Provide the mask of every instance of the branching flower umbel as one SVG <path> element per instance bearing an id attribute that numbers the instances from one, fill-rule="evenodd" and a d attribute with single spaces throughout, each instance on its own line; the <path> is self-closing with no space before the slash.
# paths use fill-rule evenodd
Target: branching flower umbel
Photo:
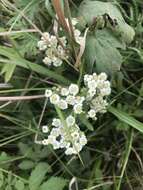
<path id="1" fill-rule="evenodd" d="M 60 110 L 64 117 L 64 120 L 60 119 L 54 118 L 52 122 L 52 128 L 45 126 L 42 127 L 43 133 L 48 133 L 48 137 L 41 142 L 45 145 L 52 144 L 54 149 L 64 148 L 67 155 L 74 154 L 78 154 L 82 150 L 83 146 L 87 144 L 87 139 L 84 133 L 80 129 L 79 125 L 76 124 L 76 119 L 80 114 L 84 114 L 88 119 L 96 120 L 99 113 L 105 113 L 108 105 L 106 98 L 111 92 L 110 82 L 107 79 L 107 75 L 104 73 L 98 74 L 94 73 L 91 75 L 84 75 L 84 85 L 80 90 L 77 84 L 73 84 L 73 83 L 68 86 L 64 87 L 54 87 L 45 91 L 45 96 L 54 107 Z M 68 112 L 71 115 L 67 115 Z"/>
<path id="2" fill-rule="evenodd" d="M 44 63 L 48 66 L 53 66 L 58 67 L 62 65 L 63 61 L 64 60 L 68 59 L 68 55 L 66 51 L 67 45 L 68 45 L 68 41 L 66 37 L 65 36 L 61 37 L 58 40 L 57 37 L 54 35 L 49 34 L 51 33 L 45 32 L 42 36 L 40 41 L 39 41 L 37 45 L 40 51 L 41 51 L 45 52 L 45 56 L 43 60 Z M 78 22 L 79 21 L 75 18 L 72 19 L 73 30 L 74 36 L 76 43 L 80 44 L 83 37 L 81 35 L 80 29 L 79 31 L 76 27 L 76 26 Z M 68 27 L 69 25 L 68 19 L 67 18 L 66 20 Z M 62 28 L 59 29 L 62 31 Z M 60 41 L 61 43 L 58 42 Z"/>
<path id="3" fill-rule="evenodd" d="M 62 65 L 63 59 L 68 58 L 64 48 L 59 44 L 57 39 L 56 36 L 52 35 L 51 35 L 47 32 L 45 33 L 43 33 L 43 35 L 37 45 L 40 51 L 44 51 L 45 53 L 45 58 L 43 60 L 44 63 L 49 66 L 54 65 L 52 66 L 58 67 Z M 63 37 L 59 38 L 59 39 L 64 47 L 66 48 L 67 41 L 65 37 Z"/>
<path id="4" fill-rule="evenodd" d="M 87 140 L 85 135 L 84 132 L 81 131 L 79 127 L 75 122 L 75 118 L 71 115 L 69 115 L 63 123 L 60 119 L 54 118 L 52 122 L 52 128 L 50 132 L 49 131 L 48 126 L 44 126 L 42 127 L 43 133 L 47 133 L 49 135 L 41 142 L 45 145 L 51 144 L 52 145 L 54 149 L 58 149 L 63 148 L 65 149 L 65 153 L 66 155 L 77 154 L 81 151 L 83 146 L 87 143 Z"/>

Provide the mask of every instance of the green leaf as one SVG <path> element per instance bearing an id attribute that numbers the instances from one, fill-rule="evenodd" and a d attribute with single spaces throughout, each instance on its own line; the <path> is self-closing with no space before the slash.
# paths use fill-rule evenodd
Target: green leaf
<path id="1" fill-rule="evenodd" d="M 109 111 L 110 112 L 114 115 L 121 121 L 136 129 L 142 133 L 143 133 L 143 123 L 140 122 L 133 117 L 128 114 L 113 107 L 111 107 L 108 109 Z"/>
<path id="2" fill-rule="evenodd" d="M 4 183 L 4 178 L 3 173 L 4 172 L 0 171 L 0 189 L 2 187 Z"/>
<path id="3" fill-rule="evenodd" d="M 15 70 L 16 66 L 15 64 L 7 63 L 7 65 L 6 63 L 2 69 L 1 73 L 3 74 L 4 72 L 5 76 L 5 82 L 8 82 L 11 78 Z"/>
<path id="4" fill-rule="evenodd" d="M 116 19 L 117 23 L 117 27 L 116 25 L 115 28 L 114 32 L 121 37 L 121 39 L 125 41 L 126 43 L 130 43 L 133 40 L 135 33 L 132 27 L 127 24 L 124 19 L 117 5 L 119 5 L 115 2 L 104 2 L 98 1 L 84 0 L 81 4 L 79 10 L 79 15 L 82 17 L 84 17 L 84 19 L 87 23 L 92 24 L 93 21 L 95 17 L 105 15 L 103 14 L 108 14 L 112 19 Z"/>
<path id="5" fill-rule="evenodd" d="M 48 164 L 43 162 L 42 162 L 38 164 L 32 172 L 30 177 L 29 180 L 29 184 L 30 190 L 39 190 L 39 187 L 42 182 L 43 181 L 46 174 L 49 170 L 50 168 Z"/>
<path id="6" fill-rule="evenodd" d="M 90 131 L 94 131 L 94 128 L 93 127 L 86 117 L 86 115 L 82 114 L 81 115 L 80 113 L 79 118 L 82 124 L 83 123 Z"/>
<path id="7" fill-rule="evenodd" d="M 56 177 L 51 177 L 51 178 L 40 186 L 40 190 L 63 190 L 66 185 L 66 180 L 62 178 Z"/>
<path id="8" fill-rule="evenodd" d="M 122 57 L 118 50 L 113 46 L 113 43 L 115 46 L 116 41 L 112 41 L 112 44 L 109 42 L 109 38 L 104 38 L 106 39 L 100 38 L 99 34 L 97 37 L 97 39 L 95 35 L 88 35 L 87 38 L 85 53 L 85 55 L 87 66 L 87 70 L 90 72 L 94 69 L 99 72 L 105 72 L 109 74 L 112 74 L 117 71 L 121 69 L 120 68 L 122 61 Z"/>
<path id="9" fill-rule="evenodd" d="M 21 162 L 18 166 L 19 168 L 23 170 L 27 170 L 33 168 L 34 166 L 35 165 L 33 161 L 29 160 L 25 160 Z"/>
<path id="10" fill-rule="evenodd" d="M 95 70 L 98 72 L 105 72 L 108 74 L 112 75 L 112 74 L 120 69 L 122 61 L 122 57 L 118 49 L 118 48 L 123 49 L 125 49 L 126 45 L 126 43 L 130 43 L 133 40 L 135 33 L 132 27 L 131 27 L 125 22 L 119 9 L 118 8 L 116 3 L 95 1 L 93 1 L 87 0 L 82 2 L 79 9 L 79 13 L 80 19 L 85 21 L 84 25 L 86 26 L 87 22 L 90 26 L 97 17 L 101 17 L 102 22 L 105 23 L 104 17 L 102 17 L 105 14 L 109 14 L 110 18 L 117 21 L 117 26 L 112 26 L 111 24 L 107 24 L 102 30 L 97 29 L 87 35 L 86 45 L 85 52 L 85 58 L 87 66 L 87 72 L 91 72 Z"/>
<path id="11" fill-rule="evenodd" d="M 17 53 L 14 49 L 8 47 L 0 46 L 0 55 L 7 57 L 9 59 L 2 59 L 1 57 L 0 62 L 4 64 L 4 63 L 8 64 L 7 63 L 16 65 L 29 70 L 46 76 L 67 85 L 71 82 L 69 80 L 60 75 L 55 72 L 52 71 L 45 67 L 35 63 L 33 63 L 21 57 Z"/>
<path id="12" fill-rule="evenodd" d="M 15 186 L 16 190 L 24 190 L 25 189 L 25 185 L 24 184 L 21 180 L 17 180 Z"/>
<path id="13" fill-rule="evenodd" d="M 45 0 L 45 6 L 47 9 L 50 16 L 53 17 L 55 16 L 55 14 L 53 10 L 52 5 L 50 1 L 51 0 Z"/>

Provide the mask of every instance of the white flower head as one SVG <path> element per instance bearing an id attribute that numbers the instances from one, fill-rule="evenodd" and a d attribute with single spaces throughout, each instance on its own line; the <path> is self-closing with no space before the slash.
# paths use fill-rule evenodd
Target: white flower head
<path id="1" fill-rule="evenodd" d="M 55 140 L 55 142 L 54 140 L 52 144 L 53 146 L 54 151 L 55 150 L 60 148 L 60 143 L 59 142 Z"/>
<path id="2" fill-rule="evenodd" d="M 82 104 L 75 104 L 74 107 L 74 112 L 77 114 L 81 114 L 83 112 L 82 108 Z"/>
<path id="3" fill-rule="evenodd" d="M 53 60 L 53 65 L 56 67 L 58 67 L 62 65 L 63 61 L 60 59 L 56 57 L 54 57 Z"/>
<path id="4" fill-rule="evenodd" d="M 42 139 L 42 144 L 44 145 L 48 145 L 49 144 L 49 140 L 48 139 L 44 139 L 43 141 Z"/>
<path id="5" fill-rule="evenodd" d="M 42 35 L 41 40 L 46 41 L 48 41 L 50 37 L 50 34 L 48 32 L 44 32 Z"/>
<path id="6" fill-rule="evenodd" d="M 99 74 L 98 77 L 99 80 L 103 80 L 103 81 L 107 80 L 107 74 L 103 72 Z"/>
<path id="7" fill-rule="evenodd" d="M 63 126 L 62 125 L 62 123 L 60 119 L 54 118 L 52 122 L 52 126 L 59 127 Z"/>
<path id="8" fill-rule="evenodd" d="M 75 118 L 71 115 L 69 115 L 66 119 L 67 126 L 73 126 L 75 123 Z"/>
<path id="9" fill-rule="evenodd" d="M 47 57 L 46 56 L 43 60 L 43 61 L 45 64 L 46 65 L 51 66 L 52 62 L 51 58 Z"/>
<path id="10" fill-rule="evenodd" d="M 59 103 L 60 99 L 59 95 L 57 94 L 53 94 L 50 96 L 50 100 L 51 104 L 57 105 Z"/>
<path id="11" fill-rule="evenodd" d="M 66 96 L 70 93 L 69 92 L 68 88 L 62 88 L 61 90 L 61 94 L 62 96 Z"/>
<path id="12" fill-rule="evenodd" d="M 72 25 L 75 26 L 78 22 L 77 18 L 72 18 Z"/>
<path id="13" fill-rule="evenodd" d="M 66 155 L 72 155 L 74 153 L 74 149 L 70 147 L 68 148 L 67 149 L 65 152 Z"/>
<path id="14" fill-rule="evenodd" d="M 75 96 L 76 95 L 78 94 L 79 90 L 79 89 L 78 85 L 74 84 L 71 84 L 69 87 L 69 92 L 70 94 Z"/>
<path id="15" fill-rule="evenodd" d="M 83 134 L 80 139 L 80 144 L 83 146 L 87 144 L 87 139 L 85 135 Z"/>
<path id="16" fill-rule="evenodd" d="M 74 105 L 75 103 L 75 96 L 69 95 L 66 97 L 66 102 L 70 105 Z"/>
<path id="17" fill-rule="evenodd" d="M 57 104 L 60 109 L 64 110 L 68 108 L 68 105 L 66 101 L 61 99 L 62 100 L 59 100 L 58 104 Z"/>
<path id="18" fill-rule="evenodd" d="M 77 140 L 78 139 L 80 135 L 78 131 L 74 131 L 71 135 L 74 140 Z"/>
<path id="19" fill-rule="evenodd" d="M 47 125 L 43 125 L 45 126 L 42 126 L 42 132 L 44 133 L 48 133 L 49 131 L 49 129 Z"/>
<path id="20" fill-rule="evenodd" d="M 49 98 L 52 94 L 52 90 L 48 89 L 45 91 L 45 97 Z"/>
<path id="21" fill-rule="evenodd" d="M 47 49 L 47 45 L 44 41 L 40 40 L 40 42 L 39 40 L 37 45 L 40 51 L 43 51 Z"/>
<path id="22" fill-rule="evenodd" d="M 88 111 L 88 117 L 93 118 L 96 116 L 96 113 L 94 109 L 90 109 L 90 111 Z"/>

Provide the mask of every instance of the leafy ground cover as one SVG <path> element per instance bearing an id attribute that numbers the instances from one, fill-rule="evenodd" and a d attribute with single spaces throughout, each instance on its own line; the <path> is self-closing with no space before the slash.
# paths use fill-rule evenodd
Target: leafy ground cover
<path id="1" fill-rule="evenodd" d="M 143 19 L 143 5 L 142 0 L 118 0 L 114 1 L 76 0 L 50 0 L 0 0 L 0 124 L 0 190 L 95 190 L 143 190 L 143 87 L 143 49 L 142 45 Z M 56 141 L 52 141 L 53 135 L 57 137 Z M 92 83 L 88 82 L 92 79 Z"/>

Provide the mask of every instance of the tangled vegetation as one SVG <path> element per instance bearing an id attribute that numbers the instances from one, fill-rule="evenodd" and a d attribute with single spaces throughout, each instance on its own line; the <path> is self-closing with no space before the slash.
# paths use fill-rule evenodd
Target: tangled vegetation
<path id="1" fill-rule="evenodd" d="M 143 33 L 143 4 L 141 0 L 32 0 L 0 0 L 0 124 L 0 190 L 107 190 L 143 190 L 143 88 L 143 47 L 142 43 Z"/>

